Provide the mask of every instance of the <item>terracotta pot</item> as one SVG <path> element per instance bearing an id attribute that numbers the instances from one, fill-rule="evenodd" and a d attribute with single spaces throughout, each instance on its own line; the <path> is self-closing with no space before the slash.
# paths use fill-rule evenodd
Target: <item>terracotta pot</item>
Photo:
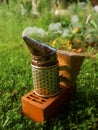
<path id="1" fill-rule="evenodd" d="M 66 86 L 70 85 L 68 86 L 73 86 L 76 82 L 77 75 L 79 74 L 80 68 L 84 60 L 85 56 L 85 55 L 79 53 L 64 51 L 66 50 L 58 50 L 57 52 L 57 56 L 59 63 L 60 68 L 61 66 L 65 66 L 68 68 L 66 70 L 62 70 L 59 72 L 61 76 L 67 79 L 65 83 L 66 84 L 68 85 Z"/>

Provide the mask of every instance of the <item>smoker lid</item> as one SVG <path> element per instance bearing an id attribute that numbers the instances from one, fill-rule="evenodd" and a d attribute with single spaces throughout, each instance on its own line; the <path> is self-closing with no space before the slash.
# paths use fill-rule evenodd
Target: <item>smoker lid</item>
<path id="1" fill-rule="evenodd" d="M 56 54 L 56 49 L 51 47 L 48 45 L 44 43 L 38 41 L 32 38 L 25 36 L 23 36 L 23 38 L 27 45 L 32 55 L 38 57 L 46 57 L 50 56 L 54 54 Z"/>

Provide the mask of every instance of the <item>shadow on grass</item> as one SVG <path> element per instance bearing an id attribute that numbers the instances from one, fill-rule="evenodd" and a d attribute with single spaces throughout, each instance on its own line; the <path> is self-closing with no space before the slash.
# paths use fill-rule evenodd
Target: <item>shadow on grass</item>
<path id="1" fill-rule="evenodd" d="M 72 99 L 69 103 L 63 105 L 63 106 L 60 110 L 59 114 L 58 114 L 51 120 L 45 123 L 45 125 L 44 130 L 49 130 L 53 129 L 58 130 L 56 129 L 64 130 L 62 129 L 69 130 L 84 129 L 84 128 L 91 130 L 91 129 L 94 130 L 98 128 L 98 112 L 97 110 L 98 106 L 97 101 L 98 103 L 98 94 L 95 92 L 89 92 L 87 95 L 87 92 L 82 90 L 77 90 L 77 93 L 75 97 L 73 97 L 73 101 Z"/>

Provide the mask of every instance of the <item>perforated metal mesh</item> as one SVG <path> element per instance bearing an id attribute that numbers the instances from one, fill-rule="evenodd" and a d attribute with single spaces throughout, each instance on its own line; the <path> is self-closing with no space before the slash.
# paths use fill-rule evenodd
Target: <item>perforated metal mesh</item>
<path id="1" fill-rule="evenodd" d="M 59 70 L 58 65 L 53 66 L 49 67 L 37 67 L 32 65 L 32 72 L 33 78 L 34 90 L 36 94 L 40 96 L 47 97 L 55 95 L 60 92 L 59 81 L 59 72 L 58 72 Z"/>

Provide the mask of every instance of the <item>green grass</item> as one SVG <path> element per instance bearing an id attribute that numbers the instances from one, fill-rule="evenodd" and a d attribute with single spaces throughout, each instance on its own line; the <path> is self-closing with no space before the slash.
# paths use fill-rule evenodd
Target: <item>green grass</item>
<path id="1" fill-rule="evenodd" d="M 48 19 L 43 14 L 41 19 L 36 19 L 30 15 L 22 16 L 21 17 L 19 10 L 17 12 L 16 9 L 19 8 L 19 5 L 13 6 L 16 8 L 12 8 L 12 5 L 9 5 L 9 7 L 8 7 L 4 5 L 0 6 L 0 19 L 0 130 L 28 130 L 26 129 L 33 130 L 97 130 L 98 128 L 98 56 L 97 54 L 95 59 L 85 59 L 84 63 L 83 64 L 79 75 L 77 79 L 77 93 L 73 100 L 62 108 L 61 107 L 61 111 L 55 118 L 48 122 L 38 123 L 36 123 L 32 121 L 22 114 L 21 97 L 24 95 L 32 89 L 33 89 L 32 77 L 31 68 L 31 60 L 32 58 L 29 51 L 26 46 L 21 37 L 22 32 L 25 27 L 32 26 L 44 27 L 46 30 L 49 23 Z M 44 22 L 42 18 L 46 18 L 45 19 Z M 14 15 L 9 15 L 11 13 Z M 53 19 L 50 20 L 53 21 Z"/>

